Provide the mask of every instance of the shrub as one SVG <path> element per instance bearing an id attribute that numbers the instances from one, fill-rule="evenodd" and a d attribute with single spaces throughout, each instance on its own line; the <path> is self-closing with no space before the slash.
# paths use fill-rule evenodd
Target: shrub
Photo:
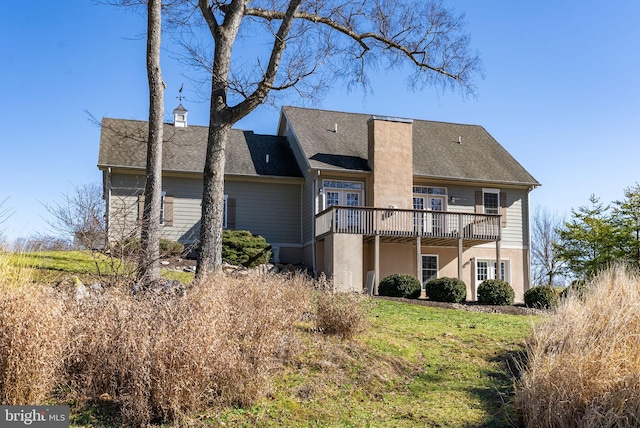
<path id="1" fill-rule="evenodd" d="M 233 265 L 243 265 L 246 267 L 253 267 L 262 264 L 268 263 L 271 257 L 270 246 L 262 236 L 252 234 L 250 231 L 242 230 L 223 230 L 223 237 L 222 260 Z"/>
<path id="2" fill-rule="evenodd" d="M 350 339 L 356 334 L 364 330 L 366 326 L 366 309 L 364 305 L 365 297 L 354 293 L 341 293 L 319 292 L 316 319 L 316 327 L 323 332 L 327 334 L 336 335 L 344 339 Z"/>
<path id="3" fill-rule="evenodd" d="M 638 306 L 640 295 L 640 278 L 637 274 L 618 268 L 601 273 L 589 284 L 589 291 L 582 300 L 571 294 L 559 306 L 554 316 L 546 318 L 535 326 L 526 347 L 526 365 L 515 385 L 516 396 L 515 401 L 525 427 L 640 427 L 640 359 L 637 354 L 640 347 L 640 313 Z"/>
<path id="4" fill-rule="evenodd" d="M 425 291 L 428 298 L 435 301 L 442 302 L 447 302 L 458 303 L 464 301 L 466 297 L 466 284 L 461 279 L 444 277 L 445 278 L 436 278 L 425 283 Z"/>
<path id="5" fill-rule="evenodd" d="M 421 286 L 419 280 L 413 276 L 408 274 L 391 274 L 383 279 L 378 286 L 378 294 L 382 296 L 397 297 L 402 297 L 411 299 L 415 299 L 419 297 L 421 292 Z"/>
<path id="6" fill-rule="evenodd" d="M 478 303 L 488 305 L 496 305 L 501 306 L 512 305 L 514 301 L 515 295 L 514 291 L 508 283 L 504 281 L 495 279 L 484 280 L 478 287 L 477 292 Z"/>
<path id="7" fill-rule="evenodd" d="M 562 291 L 560 295 L 561 298 L 566 298 L 570 295 L 574 295 L 580 299 L 584 298 L 586 293 L 588 289 L 588 282 L 584 280 L 574 280 L 571 284 Z"/>
<path id="8" fill-rule="evenodd" d="M 160 251 L 161 257 L 176 257 L 181 255 L 184 251 L 184 246 L 182 243 L 162 238 L 160 241 Z"/>
<path id="9" fill-rule="evenodd" d="M 536 286 L 538 287 L 533 287 L 524 293 L 524 301 L 526 306 L 529 307 L 544 309 L 549 309 L 557 306 L 559 298 L 558 293 L 552 288 L 548 286 Z"/>

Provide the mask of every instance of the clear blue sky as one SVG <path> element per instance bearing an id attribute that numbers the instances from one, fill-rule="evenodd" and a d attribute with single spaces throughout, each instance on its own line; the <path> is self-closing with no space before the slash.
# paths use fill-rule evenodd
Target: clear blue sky
<path id="1" fill-rule="evenodd" d="M 483 125 L 543 186 L 531 192 L 531 201 L 561 215 L 588 202 L 589 195 L 594 194 L 607 203 L 623 197 L 623 189 L 640 181 L 640 75 L 640 3 L 635 0 L 568 0 L 512 1 L 444 0 L 445 5 L 465 14 L 473 47 L 480 52 L 485 68 L 485 79 L 477 79 L 477 99 L 464 99 L 456 92 L 409 92 L 403 83 L 403 75 L 381 71 L 371 75 L 374 93 L 347 92 L 339 82 L 317 107 L 321 108 L 422 119 Z M 147 119 L 148 111 L 144 32 L 146 23 L 144 15 L 87 1 L 35 2 L 4 0 L 0 20 L 0 113 L 0 199 L 14 212 L 0 227 L 8 240 L 48 232 L 48 215 L 42 204 L 55 203 L 76 185 L 101 181 L 97 163 L 100 130 L 87 116 Z M 208 103 L 200 101 L 194 85 L 183 75 L 189 72 L 165 54 L 162 60 L 167 114 L 177 105 L 177 90 L 184 81 L 190 124 L 207 125 Z M 279 110 L 263 106 L 236 126 L 262 133 L 275 133 Z"/>

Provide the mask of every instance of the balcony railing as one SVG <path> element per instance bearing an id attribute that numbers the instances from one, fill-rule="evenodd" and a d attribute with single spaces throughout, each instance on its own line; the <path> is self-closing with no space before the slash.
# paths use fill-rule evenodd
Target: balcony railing
<path id="1" fill-rule="evenodd" d="M 480 241 L 496 241 L 500 239 L 500 215 L 475 214 L 467 213 L 363 207 L 353 207 L 333 206 L 316 215 L 316 238 L 331 233 L 339 233 L 360 234 L 370 236 L 417 237 L 434 238 L 461 239 Z"/>

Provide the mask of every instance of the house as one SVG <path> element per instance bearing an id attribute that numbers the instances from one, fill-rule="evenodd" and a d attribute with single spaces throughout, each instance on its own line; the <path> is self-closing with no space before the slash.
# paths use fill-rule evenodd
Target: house
<path id="1" fill-rule="evenodd" d="M 323 272 L 333 278 L 336 289 L 376 292 L 379 280 L 392 273 L 412 273 L 424 282 L 433 277 L 458 277 L 467 283 L 467 298 L 475 301 L 477 286 L 485 279 L 501 277 L 512 285 L 520 302 L 530 285 L 529 192 L 540 184 L 481 126 L 457 124 L 283 106 L 276 136 L 255 134 L 251 131 L 233 130 L 227 147 L 225 179 L 225 228 L 246 229 L 265 237 L 274 249 L 274 261 L 305 265 L 316 274 Z M 199 233 L 200 207 L 207 127 L 187 125 L 185 108 L 174 109 L 174 124 L 165 124 L 163 158 L 163 236 L 186 243 L 196 242 Z M 110 239 L 136 233 L 144 186 L 146 121 L 103 119 L 98 167 L 103 173 Z"/>

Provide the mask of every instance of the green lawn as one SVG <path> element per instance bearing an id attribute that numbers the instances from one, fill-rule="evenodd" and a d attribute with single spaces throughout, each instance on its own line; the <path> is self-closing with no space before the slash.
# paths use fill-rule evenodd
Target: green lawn
<path id="1" fill-rule="evenodd" d="M 136 265 L 132 262 L 127 262 L 99 253 L 92 253 L 88 251 L 41 251 L 39 252 L 11 253 L 3 253 L 1 263 L 9 264 L 20 273 L 19 277 L 27 277 L 32 282 L 54 284 L 72 276 L 76 276 L 84 282 L 90 282 L 98 280 L 100 275 L 116 275 L 122 277 L 135 275 Z M 162 275 L 169 279 L 176 279 L 186 283 L 190 283 L 194 275 L 191 273 L 162 270 Z"/>
<path id="2" fill-rule="evenodd" d="M 509 427 L 515 418 L 512 402 L 512 378 L 506 362 L 521 351 L 525 337 L 530 333 L 534 317 L 466 312 L 461 310 L 434 308 L 375 299 L 370 312 L 370 329 L 354 341 L 344 342 L 312 333 L 305 336 L 308 352 L 282 375 L 267 397 L 251 409 L 231 409 L 204 420 L 214 425 L 225 423 L 229 426 L 372 427 Z"/>

